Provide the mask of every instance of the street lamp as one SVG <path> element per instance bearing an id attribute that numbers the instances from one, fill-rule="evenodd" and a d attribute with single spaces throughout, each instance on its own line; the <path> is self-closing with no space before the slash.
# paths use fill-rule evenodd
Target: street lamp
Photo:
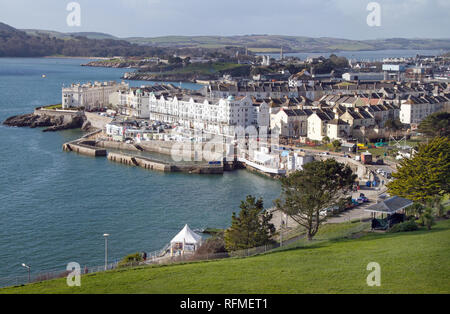
<path id="1" fill-rule="evenodd" d="M 29 266 L 24 263 L 22 263 L 22 265 L 23 267 L 28 269 L 28 281 L 30 284 L 31 280 L 30 272 L 31 270 L 31 266 Z"/>
<path id="2" fill-rule="evenodd" d="M 108 262 L 107 255 L 107 247 L 108 249 L 107 243 L 107 239 L 109 235 L 109 234 L 106 233 L 103 235 L 105 239 L 105 270 L 107 270 L 107 260 Z"/>

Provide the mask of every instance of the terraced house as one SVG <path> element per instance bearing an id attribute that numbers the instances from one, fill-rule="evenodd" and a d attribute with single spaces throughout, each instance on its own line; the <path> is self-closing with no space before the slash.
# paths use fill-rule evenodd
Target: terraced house
<path id="1" fill-rule="evenodd" d="M 62 107 L 65 109 L 71 107 L 78 108 L 83 107 L 87 109 L 102 108 L 106 107 L 110 102 L 110 95 L 119 90 L 127 90 L 130 86 L 125 82 L 118 83 L 114 81 L 109 82 L 91 82 L 83 84 L 71 84 L 71 87 L 62 87 Z"/>
<path id="2" fill-rule="evenodd" d="M 284 137 L 294 138 L 305 137 L 307 136 L 307 124 L 308 116 L 314 112 L 310 109 L 289 109 L 281 108 L 281 110 L 276 114 L 271 115 L 270 126 L 273 134 L 275 132 Z"/>
<path id="3" fill-rule="evenodd" d="M 232 136 L 241 130 L 253 125 L 256 129 L 264 127 L 269 127 L 270 117 L 268 104 L 264 102 L 254 102 L 251 97 L 240 97 L 228 96 L 227 98 L 213 99 L 201 96 L 172 96 L 166 97 L 162 95 L 158 97 L 151 93 L 149 101 L 149 113 L 150 120 L 158 121 L 175 124 L 183 129 L 185 134 L 193 134 L 196 132 L 228 136 Z"/>
<path id="4" fill-rule="evenodd" d="M 406 124 L 410 124 L 412 128 L 416 128 L 418 125 L 424 118 L 433 113 L 441 110 L 450 104 L 450 99 L 445 96 L 426 96 L 420 97 L 410 96 L 406 100 L 401 101 L 400 112 L 400 121 Z"/>

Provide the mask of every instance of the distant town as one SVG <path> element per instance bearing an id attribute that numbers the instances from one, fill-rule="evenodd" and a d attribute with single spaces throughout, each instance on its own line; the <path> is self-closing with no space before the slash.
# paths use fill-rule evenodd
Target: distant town
<path id="1" fill-rule="evenodd" d="M 91 117 L 93 113 L 104 119 L 97 127 L 101 129 L 101 134 L 94 137 L 111 147 L 116 143 L 128 144 L 134 151 L 137 144 L 140 149 L 174 156 L 174 150 L 167 148 L 176 143 L 199 143 L 204 146 L 219 136 L 225 144 L 207 160 L 194 154 L 187 160 L 223 163 L 240 161 L 252 168 L 272 176 L 284 175 L 288 172 L 301 169 L 303 164 L 314 159 L 302 147 L 309 149 L 327 149 L 327 145 L 334 145 L 334 150 L 355 155 L 359 151 L 369 154 L 372 143 L 382 143 L 376 148 L 381 148 L 389 142 L 418 136 L 417 128 L 423 119 L 437 111 L 449 111 L 450 99 L 449 74 L 450 58 L 442 56 L 417 56 L 413 58 L 385 59 L 381 62 L 357 62 L 337 56 L 308 58 L 302 61 L 297 58 L 284 57 L 282 51 L 278 60 L 265 56 L 254 57 L 254 61 L 245 61 L 262 72 L 251 77 L 225 75 L 217 80 L 197 81 L 205 86 L 197 90 L 182 89 L 176 84 L 130 87 L 127 83 L 101 82 L 74 84 L 63 88 L 61 105 L 41 108 L 40 113 L 50 110 L 63 111 L 88 111 Z M 374 161 L 383 159 L 395 161 L 411 154 L 413 146 L 404 145 L 394 151 L 389 149 L 375 151 Z M 335 67 L 330 73 L 316 74 L 316 69 L 321 69 L 330 65 Z M 140 60 L 145 64 L 152 62 L 159 66 L 167 64 L 167 60 Z M 254 132 L 257 144 L 250 145 L 249 133 Z M 286 68 L 303 67 L 299 72 L 292 73 Z M 248 138 L 236 144 L 239 134 Z M 177 57 L 180 63 L 187 63 L 186 58 Z M 235 149 L 239 145 L 247 149 Z"/>
<path id="2" fill-rule="evenodd" d="M 5 156 L 2 160 L 8 207 L 4 209 L 6 254 L 4 273 L 25 271 L 28 278 L 0 277 L 0 292 L 154 293 L 448 293 L 450 287 L 442 277 L 448 272 L 450 219 L 449 155 L 450 75 L 450 39 L 396 39 L 356 40 L 269 35 L 131 37 L 122 39 L 105 33 L 80 32 L 66 33 L 29 29 L 20 30 L 0 22 L 0 76 L 5 94 L 0 103 L 5 126 L 39 128 L 42 132 L 67 131 L 45 137 L 41 133 L 4 127 Z M 194 309 L 206 304 L 191 297 L 175 307 Z M 45 272 L 44 268 L 51 260 L 60 265 L 70 258 L 66 269 Z M 80 14 L 81 5 L 72 2 L 76 9 L 68 15 Z M 356 52 L 375 52 L 368 58 Z"/>

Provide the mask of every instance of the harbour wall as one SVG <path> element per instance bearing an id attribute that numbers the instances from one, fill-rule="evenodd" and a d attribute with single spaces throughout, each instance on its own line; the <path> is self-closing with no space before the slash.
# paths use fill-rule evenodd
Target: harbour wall
<path id="1" fill-rule="evenodd" d="M 66 151 L 71 152 L 75 152 L 79 154 L 85 155 L 93 157 L 103 157 L 107 156 L 107 151 L 104 149 L 98 148 L 94 146 L 88 145 L 92 143 L 89 141 L 84 141 L 80 143 L 81 142 L 73 141 L 75 142 L 71 142 L 63 144 L 63 150 Z"/>
<path id="2" fill-rule="evenodd" d="M 209 152 L 210 147 L 205 147 L 206 144 L 194 144 L 198 147 L 194 147 L 192 143 L 183 143 L 164 141 L 159 141 L 155 140 L 149 141 L 144 141 L 135 145 L 122 142 L 100 140 L 96 143 L 98 147 L 123 150 L 136 151 L 143 151 L 157 153 L 173 157 L 176 162 L 201 160 L 212 161 L 223 161 L 223 153 Z M 206 155 L 201 155 L 204 151 L 208 152 Z"/>
<path id="3" fill-rule="evenodd" d="M 42 108 L 39 107 L 34 110 L 33 114 L 39 116 L 44 116 L 58 118 L 63 118 L 63 119 L 60 124 L 69 124 L 73 122 L 74 118 L 83 116 L 83 112 L 71 110 L 46 109 Z"/>
<path id="4" fill-rule="evenodd" d="M 224 165 L 195 164 L 169 163 L 158 161 L 145 157 L 122 153 L 114 152 L 108 152 L 103 146 L 114 146 L 114 148 L 127 149 L 129 150 L 133 146 L 135 150 L 139 150 L 134 145 L 125 143 L 113 143 L 116 144 L 121 144 L 120 146 L 114 145 L 104 145 L 101 147 L 96 146 L 97 143 L 95 139 L 84 138 L 63 144 L 63 150 L 93 157 L 107 157 L 108 160 L 132 166 L 141 167 L 145 169 L 166 172 L 179 172 L 197 174 L 223 174 L 224 170 Z"/>
<path id="5" fill-rule="evenodd" d="M 144 168 L 149 170 L 153 170 L 165 172 L 178 172 L 198 174 L 223 174 L 223 166 L 199 165 L 193 165 L 171 164 L 158 161 L 155 161 L 145 157 L 136 156 L 120 153 L 115 153 L 109 152 L 107 158 L 111 161 L 120 163 L 125 164 L 131 166 L 136 166 Z"/>
<path id="6" fill-rule="evenodd" d="M 100 114 L 89 112 L 84 112 L 86 119 L 94 129 L 95 128 L 102 130 L 105 129 L 106 125 L 107 124 L 111 123 L 113 120 L 114 119 L 109 117 L 98 115 Z"/>
<path id="7" fill-rule="evenodd" d="M 91 127 L 102 130 L 106 128 L 106 124 L 113 122 L 113 118 L 102 116 L 96 113 L 71 110 L 51 109 L 47 109 L 40 107 L 34 110 L 34 114 L 37 115 L 55 117 L 63 117 L 65 123 L 69 123 L 73 118 L 77 116 L 81 117 L 84 116 L 85 120 L 90 123 Z"/>

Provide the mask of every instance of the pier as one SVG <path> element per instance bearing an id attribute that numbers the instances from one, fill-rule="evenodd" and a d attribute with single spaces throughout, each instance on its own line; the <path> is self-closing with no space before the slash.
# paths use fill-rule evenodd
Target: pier
<path id="1" fill-rule="evenodd" d="M 89 145 L 85 142 L 81 141 L 82 142 L 75 141 L 63 144 L 63 150 L 66 151 L 71 152 L 75 152 L 79 154 L 85 155 L 93 157 L 103 157 L 107 156 L 107 151 L 104 149 Z"/>
<path id="2" fill-rule="evenodd" d="M 199 164 L 198 165 L 178 164 L 165 163 L 165 162 L 153 160 L 147 157 L 129 155 L 127 154 L 114 152 L 109 152 L 107 158 L 111 161 L 133 166 L 141 167 L 149 170 L 153 170 L 165 172 L 179 172 L 197 174 L 223 174 L 225 168 L 221 165 L 217 165 Z"/>
<path id="3" fill-rule="evenodd" d="M 205 163 L 194 164 L 172 163 L 153 159 L 149 157 L 123 153 L 121 152 L 109 152 L 103 147 L 97 147 L 97 140 L 88 139 L 90 135 L 77 140 L 63 144 L 63 150 L 69 152 L 73 152 L 84 155 L 94 157 L 106 157 L 110 161 L 120 163 L 131 166 L 135 166 L 150 170 L 165 172 L 178 172 L 196 174 L 223 174 L 224 170 L 224 166 L 222 163 L 213 165 Z M 141 150 L 133 146 L 137 152 Z M 96 131 L 91 135 L 95 135 Z"/>

